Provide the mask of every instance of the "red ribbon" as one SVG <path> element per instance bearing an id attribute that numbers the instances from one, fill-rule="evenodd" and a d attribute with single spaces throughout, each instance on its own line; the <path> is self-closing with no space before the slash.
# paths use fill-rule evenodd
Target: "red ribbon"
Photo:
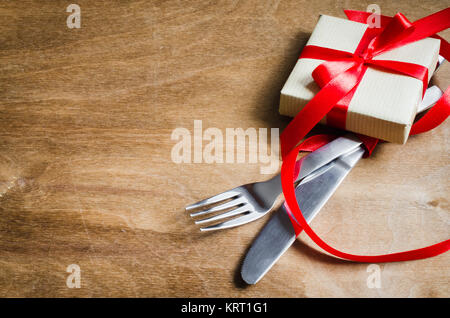
<path id="1" fill-rule="evenodd" d="M 450 8 L 441 11 L 411 23 L 400 12 L 392 18 L 381 16 L 381 29 L 368 28 L 354 53 L 350 53 L 316 46 L 306 46 L 302 53 L 301 57 L 320 59 L 326 61 L 317 67 L 312 74 L 321 89 L 314 97 L 298 114 L 285 129 L 280 137 L 283 162 L 281 170 L 282 186 L 287 208 L 294 217 L 290 217 L 297 237 L 303 229 L 311 239 L 324 250 L 333 255 L 344 259 L 361 262 L 388 262 L 421 259 L 434 256 L 450 250 L 450 239 L 424 248 L 397 253 L 373 256 L 357 255 L 342 252 L 332 247 L 322 240 L 309 226 L 304 218 L 296 200 L 294 185 L 292 181 L 300 169 L 296 164 L 298 152 L 303 150 L 312 151 L 320 147 L 324 142 L 331 138 L 323 135 L 312 137 L 297 145 L 315 125 L 337 105 L 343 105 L 348 102 L 368 67 L 377 67 L 388 71 L 413 77 L 422 81 L 424 93 L 428 82 L 428 70 L 424 67 L 416 64 L 384 60 L 372 60 L 376 56 L 387 51 L 430 36 L 440 38 L 434 34 L 450 27 Z M 411 134 L 421 133 L 433 129 L 445 120 L 450 115 L 450 89 L 447 89 L 441 99 L 427 114 L 414 124 L 411 130 Z M 366 23 L 370 13 L 357 11 L 345 11 L 349 19 L 357 22 Z M 378 143 L 378 139 L 365 136 L 359 136 L 367 149 L 366 156 L 370 154 Z M 441 38 L 441 55 L 450 60 L 450 53 L 449 44 Z M 339 115 L 339 109 L 333 116 L 342 116 L 342 106 Z"/>

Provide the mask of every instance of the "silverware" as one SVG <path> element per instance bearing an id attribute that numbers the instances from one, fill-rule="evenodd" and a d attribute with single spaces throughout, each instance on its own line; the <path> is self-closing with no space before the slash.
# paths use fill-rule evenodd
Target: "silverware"
<path id="1" fill-rule="evenodd" d="M 269 221 L 253 243 L 244 260 L 241 272 L 242 278 L 249 284 L 254 284 L 260 280 L 264 275 L 290 246 L 296 240 L 296 235 L 287 211 L 285 204 L 283 204 Z M 355 150 L 342 156 L 305 178 L 295 190 L 297 201 L 304 216 L 308 223 L 313 219 L 344 179 L 345 177 L 361 158 L 364 153 L 363 147 L 359 147 Z"/>
<path id="2" fill-rule="evenodd" d="M 245 224 L 260 218 L 272 210 L 281 194 L 282 190 L 281 186 L 280 175 L 276 176 L 266 181 L 247 184 L 224 192 L 186 207 L 186 211 L 192 212 L 190 217 L 206 216 L 215 213 L 215 215 L 196 220 L 195 224 L 202 224 L 226 219 L 230 219 L 220 223 L 201 228 L 200 231 L 208 231 L 229 228 Z M 302 168 L 296 182 L 298 182 L 311 173 L 340 156 L 360 146 L 361 142 L 356 137 L 350 137 L 346 138 L 339 138 L 320 148 L 301 159 Z M 422 102 L 417 111 L 421 112 L 429 108 L 442 96 L 443 92 L 435 85 L 427 89 Z M 445 60 L 442 56 L 439 56 L 438 63 L 436 70 L 440 67 Z M 198 210 L 196 213 L 191 211 Z"/>
<path id="3" fill-rule="evenodd" d="M 284 203 L 275 213 L 254 241 L 244 260 L 241 271 L 242 278 L 249 284 L 254 284 L 259 281 L 276 262 L 295 240 L 296 236 L 290 219 L 287 213 Z M 308 224 L 317 214 L 349 172 L 354 167 L 361 157 L 364 151 L 362 147 L 344 155 L 323 167 L 320 172 L 314 173 L 303 180 L 296 188 L 296 198 L 302 212 Z M 425 111 L 434 105 L 443 94 L 442 90 L 436 86 L 428 88 L 421 103 L 418 108 L 418 113 Z M 439 66 L 446 60 L 440 60 Z"/>
<path id="4" fill-rule="evenodd" d="M 282 192 L 280 174 L 266 181 L 246 184 L 224 192 L 186 207 L 186 211 L 200 210 L 189 214 L 193 217 L 206 216 L 216 212 L 223 212 L 218 214 L 194 221 L 196 224 L 200 224 L 222 220 L 228 218 L 235 217 L 218 224 L 214 224 L 200 229 L 202 231 L 208 231 L 228 228 L 244 224 L 258 219 L 266 214 L 273 209 L 276 202 Z M 309 154 L 301 159 L 301 170 L 296 182 L 300 181 L 311 173 L 340 156 L 348 152 L 357 148 L 361 145 L 361 141 L 355 137 L 349 137 L 347 138 L 338 138 L 324 146 Z M 218 205 L 211 207 L 214 204 Z"/>
<path id="5" fill-rule="evenodd" d="M 199 224 L 209 223 L 229 218 L 229 220 L 216 224 L 201 228 L 200 231 L 208 231 L 229 228 L 245 224 L 260 218 L 272 210 L 282 191 L 280 178 L 279 174 L 274 177 L 266 181 L 243 185 L 190 205 L 186 207 L 186 211 L 190 211 L 199 210 L 191 213 L 191 217 L 208 216 L 202 219 L 197 219 L 194 223 Z M 296 182 L 301 180 L 324 165 L 344 154 L 357 148 L 361 145 L 361 141 L 349 133 L 346 137 L 340 137 L 326 145 L 309 154 L 301 159 L 302 168 Z M 438 86 L 432 86 L 426 90 L 423 100 L 418 109 L 418 112 L 422 112 L 434 105 L 443 93 Z M 208 215 L 218 212 L 212 216 Z"/>

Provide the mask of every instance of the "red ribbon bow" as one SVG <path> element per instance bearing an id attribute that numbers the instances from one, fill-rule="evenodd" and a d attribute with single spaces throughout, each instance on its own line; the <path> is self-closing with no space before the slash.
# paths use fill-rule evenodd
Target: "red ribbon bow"
<path id="1" fill-rule="evenodd" d="M 321 89 L 290 123 L 283 132 L 280 137 L 283 162 L 281 170 L 282 185 L 287 207 L 292 214 L 291 221 L 298 236 L 303 229 L 316 244 L 331 254 L 344 259 L 362 262 L 391 262 L 426 258 L 440 254 L 450 249 L 450 239 L 421 249 L 397 253 L 373 256 L 356 255 L 342 252 L 332 247 L 322 240 L 309 226 L 303 216 L 296 200 L 293 181 L 299 169 L 296 159 L 299 151 L 313 151 L 329 141 L 331 137 L 324 135 L 314 136 L 306 140 L 301 145 L 296 146 L 317 123 L 328 114 L 332 114 L 331 110 L 337 105 L 337 109 L 333 116 L 342 120 L 342 116 L 346 111 L 339 110 L 339 105 L 348 103 L 368 67 L 376 67 L 384 70 L 417 78 L 423 82 L 423 94 L 426 89 L 428 81 L 428 68 L 416 64 L 394 61 L 373 59 L 377 56 L 385 52 L 430 36 L 441 39 L 441 45 L 440 54 L 450 60 L 450 51 L 448 42 L 434 34 L 450 27 L 450 7 L 412 23 L 403 15 L 399 13 L 392 18 L 381 15 L 381 28 L 368 28 L 354 53 L 350 53 L 342 51 L 315 46 L 306 46 L 299 57 L 326 60 L 313 71 L 313 77 Z M 418 121 L 413 125 L 410 135 L 420 133 L 433 129 L 444 121 L 450 113 L 450 89 L 447 89 L 439 102 Z M 371 13 L 348 10 L 344 12 L 350 20 L 365 23 Z M 363 141 L 369 156 L 379 140 L 365 136 L 359 136 Z"/>

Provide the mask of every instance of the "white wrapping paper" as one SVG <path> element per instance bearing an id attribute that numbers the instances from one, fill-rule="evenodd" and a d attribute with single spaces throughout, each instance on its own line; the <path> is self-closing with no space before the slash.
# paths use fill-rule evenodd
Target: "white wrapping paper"
<path id="1" fill-rule="evenodd" d="M 357 89 L 349 105 L 346 120 L 346 130 L 397 143 L 406 143 L 418 106 L 422 99 L 422 81 L 408 76 L 392 73 L 369 67 Z M 303 58 L 299 59 L 281 91 L 280 104 L 279 110 L 280 114 L 294 117 L 313 97 L 320 90 L 311 75 L 312 71 L 324 61 L 321 60 Z M 358 45 L 368 25 L 330 16 L 322 15 L 319 20 L 307 44 L 345 51 L 353 53 Z M 381 54 L 373 59 L 400 61 L 419 64 L 428 68 L 430 77 L 436 67 L 440 45 L 440 40 L 432 38 L 427 38 Z M 326 118 L 320 122 L 326 124 Z"/>

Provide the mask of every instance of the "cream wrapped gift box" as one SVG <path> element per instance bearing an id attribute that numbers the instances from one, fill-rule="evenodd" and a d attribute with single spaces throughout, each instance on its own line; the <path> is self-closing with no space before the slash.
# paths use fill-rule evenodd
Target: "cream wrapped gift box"
<path id="1" fill-rule="evenodd" d="M 363 77 L 348 106 L 345 123 L 345 129 L 354 132 L 396 143 L 406 143 L 418 106 L 422 99 L 422 82 L 418 79 L 369 67 Z M 315 59 L 301 58 L 297 62 L 281 92 L 279 113 L 294 117 L 320 89 L 311 76 L 314 69 L 325 61 Z M 321 15 L 317 24 L 307 44 L 354 53 L 368 25 L 330 16 Z M 434 71 L 437 63 L 440 45 L 440 40 L 432 38 L 427 38 L 383 53 L 373 58 L 383 60 L 393 60 L 418 64 L 428 68 L 429 80 Z M 326 116 L 320 123 L 328 124 Z"/>

